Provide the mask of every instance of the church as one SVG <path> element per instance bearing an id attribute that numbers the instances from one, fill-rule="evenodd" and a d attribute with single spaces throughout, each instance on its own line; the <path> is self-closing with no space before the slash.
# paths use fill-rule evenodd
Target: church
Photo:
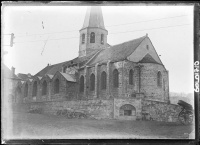
<path id="1" fill-rule="evenodd" d="M 169 102 L 169 79 L 168 72 L 158 55 L 148 35 L 143 36 L 112 46 L 107 43 L 108 33 L 104 25 L 104 21 L 102 11 L 100 6 L 92 6 L 87 9 L 84 21 L 83 26 L 79 31 L 80 35 L 79 42 L 79 55 L 75 58 L 71 60 L 57 64 L 52 65 L 48 65 L 33 76 L 27 78 L 22 81 L 19 81 L 16 90 L 15 100 L 19 103 L 27 104 L 31 107 L 41 107 L 44 113 L 56 114 L 56 111 L 66 109 L 81 110 L 95 118 L 127 119 L 134 120 L 141 119 L 145 113 L 156 119 L 152 114 L 156 109 L 152 110 L 152 105 L 161 104 L 160 106 L 166 106 Z"/>

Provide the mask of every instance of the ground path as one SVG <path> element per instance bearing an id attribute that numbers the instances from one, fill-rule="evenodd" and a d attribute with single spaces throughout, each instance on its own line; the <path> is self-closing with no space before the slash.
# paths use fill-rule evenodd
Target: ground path
<path id="1" fill-rule="evenodd" d="M 131 138 L 132 139 L 136 138 L 141 139 L 162 139 L 171 138 L 169 139 L 178 138 L 184 138 L 186 137 L 184 133 L 191 133 L 195 126 L 190 125 L 186 126 L 175 123 L 171 123 L 151 121 L 133 121 L 111 120 L 103 120 L 81 119 L 68 119 L 64 117 L 37 114 L 25 113 L 14 113 L 13 118 L 13 134 L 12 138 L 19 139 L 73 139 L 77 138 L 82 139 L 127 139 Z"/>

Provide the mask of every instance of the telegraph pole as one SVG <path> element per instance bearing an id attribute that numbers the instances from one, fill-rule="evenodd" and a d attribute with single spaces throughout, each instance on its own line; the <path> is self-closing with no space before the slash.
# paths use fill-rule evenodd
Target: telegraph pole
<path id="1" fill-rule="evenodd" d="M 11 32 L 11 34 L 10 47 L 12 47 L 14 43 L 14 41 L 13 41 L 15 37 L 13 32 L 12 34 Z"/>

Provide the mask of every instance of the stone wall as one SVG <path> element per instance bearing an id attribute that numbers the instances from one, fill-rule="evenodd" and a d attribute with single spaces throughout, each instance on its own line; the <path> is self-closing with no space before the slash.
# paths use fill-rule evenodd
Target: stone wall
<path id="1" fill-rule="evenodd" d="M 96 98 L 100 99 L 123 98 L 130 98 L 135 97 L 137 93 L 144 93 L 145 98 L 157 101 L 168 102 L 169 100 L 169 90 L 168 73 L 162 65 L 150 63 L 144 63 L 140 64 L 144 67 L 141 68 L 140 79 L 139 76 L 139 70 L 136 63 L 125 60 L 126 61 L 114 62 L 109 62 L 102 64 L 98 64 L 94 66 L 90 67 L 86 67 L 82 69 L 80 69 L 78 75 L 76 79 L 78 81 L 75 83 L 71 83 L 66 81 L 66 80 L 60 73 L 56 73 L 52 79 L 50 80 L 43 78 L 40 80 L 36 79 L 32 81 L 27 81 L 29 88 L 28 93 L 29 91 L 29 97 L 25 99 L 33 102 L 37 101 L 62 100 L 74 100 L 78 99 L 79 100 L 96 99 Z M 117 68 L 119 75 L 119 83 L 117 89 L 113 85 L 113 71 Z M 106 89 L 102 90 L 101 87 L 101 73 L 105 70 L 107 80 L 106 85 Z M 59 77 L 60 89 L 59 94 L 54 94 L 54 81 Z M 47 95 L 42 96 L 42 83 L 45 79 L 48 84 L 47 90 L 48 90 Z M 37 97 L 32 97 L 33 82 L 37 81 L 38 86 L 38 90 Z M 95 77 L 95 86 L 93 91 L 90 90 L 90 77 L 93 73 Z M 162 86 L 160 87 L 157 86 L 157 74 L 159 70 L 162 75 Z M 82 92 L 79 91 L 80 83 L 79 81 L 81 76 L 84 76 L 84 91 Z M 129 73 L 132 68 L 133 72 L 133 84 L 129 84 Z M 24 94 L 24 84 L 22 91 Z"/>
<path id="2" fill-rule="evenodd" d="M 41 109 L 44 114 L 51 114 L 56 115 L 56 114 L 59 110 L 63 110 L 67 109 L 70 110 L 74 110 L 78 112 L 83 112 L 88 115 L 92 118 L 101 119 L 105 118 L 103 119 L 109 118 L 109 119 L 113 118 L 113 100 L 89 100 L 87 101 L 83 100 L 80 100 L 76 101 L 55 101 L 39 102 L 35 102 L 29 103 L 30 105 L 30 109 Z"/>
<path id="3" fill-rule="evenodd" d="M 138 69 L 136 67 L 136 63 L 128 61 L 124 61 L 124 73 L 123 77 L 124 87 L 125 97 L 128 97 L 128 95 L 133 96 L 135 96 L 136 93 L 139 93 L 138 87 L 139 85 L 139 78 Z M 133 72 L 133 84 L 129 84 L 129 73 L 132 68 Z"/>
<path id="4" fill-rule="evenodd" d="M 170 104 L 163 102 L 153 101 L 149 100 L 146 100 L 142 101 L 142 115 L 144 120 L 153 120 L 157 121 L 174 122 L 178 122 L 178 116 L 182 108 L 182 107 L 178 105 Z"/>
<path id="5" fill-rule="evenodd" d="M 141 68 L 141 92 L 144 93 L 147 98 L 150 99 L 156 100 L 163 101 L 167 102 L 169 100 L 168 79 L 168 74 L 164 67 L 162 65 L 149 63 L 142 63 L 140 64 L 144 67 Z M 158 71 L 160 71 L 162 76 L 162 86 L 160 87 L 157 86 L 157 75 Z"/>

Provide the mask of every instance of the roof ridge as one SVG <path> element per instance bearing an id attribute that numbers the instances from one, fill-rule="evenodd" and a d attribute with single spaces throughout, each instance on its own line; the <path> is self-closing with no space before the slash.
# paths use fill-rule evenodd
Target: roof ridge
<path id="1" fill-rule="evenodd" d="M 52 66 L 64 63 L 71 61 L 79 57 L 74 57 L 76 58 L 66 61 L 65 61 L 51 65 L 49 66 Z"/>
<path id="2" fill-rule="evenodd" d="M 114 45 L 111 46 L 111 48 L 115 46 L 116 46 L 126 43 L 133 41 L 137 39 L 139 39 L 144 38 L 142 39 L 146 38 L 146 35 L 135 39 L 134 39 L 127 41 L 125 41 L 125 42 Z"/>

